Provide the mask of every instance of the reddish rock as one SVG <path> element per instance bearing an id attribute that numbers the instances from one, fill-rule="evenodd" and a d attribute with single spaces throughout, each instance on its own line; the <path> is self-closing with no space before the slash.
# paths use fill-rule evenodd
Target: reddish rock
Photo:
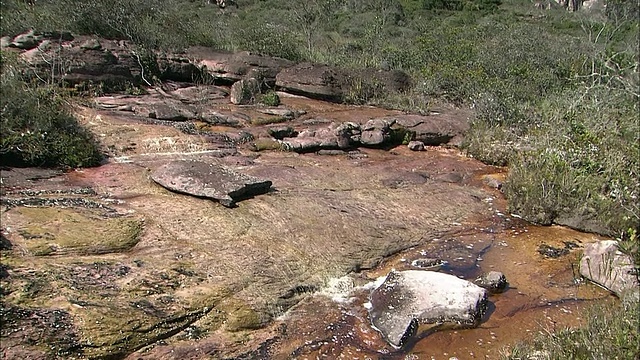
<path id="1" fill-rule="evenodd" d="M 272 184 L 270 181 L 239 173 L 227 167 L 195 160 L 176 160 L 160 167 L 152 174 L 152 178 L 155 182 L 168 189 L 177 192 L 195 196 L 217 200 L 225 207 L 234 207 L 236 202 L 246 198 L 268 192 Z"/>

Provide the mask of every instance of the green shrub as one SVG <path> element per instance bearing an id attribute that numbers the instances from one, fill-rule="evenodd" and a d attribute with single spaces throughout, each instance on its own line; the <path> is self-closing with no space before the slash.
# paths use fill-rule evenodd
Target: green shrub
<path id="1" fill-rule="evenodd" d="M 383 96 L 384 89 L 384 85 L 374 79 L 366 79 L 359 76 L 355 76 L 350 79 L 349 80 L 347 88 L 344 94 L 344 102 L 351 104 L 362 105 L 368 103 L 375 98 Z"/>
<path id="2" fill-rule="evenodd" d="M 268 91 L 260 97 L 260 103 L 261 103 L 268 106 L 279 106 L 280 104 L 280 98 L 276 92 L 274 91 Z"/>
<path id="3" fill-rule="evenodd" d="M 0 76 L 0 82 L 2 89 L 2 97 L 0 115 L 0 164 L 4 166 L 80 167 L 97 166 L 103 158 L 92 134 L 81 126 L 68 110 L 64 98 L 57 87 L 29 85 L 20 78 L 20 68 L 15 59 L 8 59 L 6 54 L 2 53 L 2 72 Z"/>
<path id="4" fill-rule="evenodd" d="M 249 17 L 245 19 L 235 19 L 228 25 L 231 31 L 229 35 L 233 50 L 246 50 L 270 56 L 279 57 L 295 61 L 299 61 L 303 58 L 302 53 L 303 46 L 300 40 L 292 34 L 290 30 L 283 25 Z"/>
<path id="5" fill-rule="evenodd" d="M 530 127 L 515 141 L 533 150 L 516 154 L 509 159 L 510 174 L 504 190 L 512 210 L 535 222 L 548 223 L 561 214 L 573 214 L 596 220 L 601 228 L 598 232 L 614 235 L 631 228 L 638 229 L 640 185 L 640 126 L 637 120 L 637 97 L 612 89 L 597 89 L 586 94 L 578 91 L 568 92 L 545 103 L 538 115 L 536 123 Z"/>

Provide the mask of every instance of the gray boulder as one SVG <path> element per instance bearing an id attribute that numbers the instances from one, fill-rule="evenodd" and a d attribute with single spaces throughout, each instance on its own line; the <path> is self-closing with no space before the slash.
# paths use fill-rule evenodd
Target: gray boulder
<path id="1" fill-rule="evenodd" d="M 277 116 L 288 120 L 292 120 L 306 113 L 305 111 L 301 110 L 292 110 L 284 108 L 271 107 L 269 108 L 259 108 L 255 110 L 258 112 L 269 115 Z"/>
<path id="2" fill-rule="evenodd" d="M 260 93 L 260 85 L 259 81 L 254 78 L 248 78 L 250 79 L 241 80 L 233 84 L 231 88 L 230 95 L 230 100 L 232 104 L 240 105 L 253 104 Z"/>
<path id="3" fill-rule="evenodd" d="M 408 148 L 413 151 L 423 151 L 425 150 L 425 146 L 423 142 L 421 141 L 410 141 L 408 144 Z"/>
<path id="4" fill-rule="evenodd" d="M 339 149 L 338 138 L 325 129 L 322 129 L 317 131 L 302 131 L 297 137 L 291 138 L 285 138 L 283 141 L 283 148 L 287 150 L 301 153 L 317 151 L 323 149 Z"/>
<path id="5" fill-rule="evenodd" d="M 276 75 L 276 86 L 281 89 L 288 92 L 313 98 L 332 101 L 341 101 L 343 94 L 341 86 L 343 75 L 339 69 L 327 65 L 308 63 L 301 63 L 283 70 Z"/>
<path id="6" fill-rule="evenodd" d="M 409 132 L 413 133 L 413 140 L 420 141 L 425 145 L 434 146 L 445 144 L 458 145 L 469 127 L 467 119 L 461 116 L 433 115 L 426 116 L 422 115 L 406 114 L 408 115 L 400 115 L 395 117 L 395 126 L 404 129 Z"/>
<path id="7" fill-rule="evenodd" d="M 508 288 L 508 283 L 503 273 L 496 271 L 490 271 L 490 272 L 483 274 L 474 281 L 475 284 L 487 290 L 492 294 L 504 292 Z"/>
<path id="8" fill-rule="evenodd" d="M 285 138 L 291 138 L 297 136 L 298 134 L 293 127 L 289 126 L 275 126 L 267 129 L 268 134 L 274 138 L 280 140 L 284 139 Z"/>
<path id="9" fill-rule="evenodd" d="M 153 105 L 148 117 L 159 120 L 174 121 L 185 121 L 193 119 L 197 117 L 194 111 L 187 107 L 169 103 L 161 103 Z"/>
<path id="10" fill-rule="evenodd" d="M 383 284 L 373 291 L 370 298 L 371 306 L 369 313 L 373 326 L 380 331 L 386 340 L 393 346 L 400 347 L 417 332 L 419 326 L 423 324 L 448 325 L 455 327 L 474 327 L 478 325 L 484 315 L 487 304 L 487 294 L 484 289 L 468 281 L 460 279 L 455 276 L 436 272 L 417 270 L 398 272 L 392 271 L 387 277 Z"/>
<path id="11" fill-rule="evenodd" d="M 440 268 L 440 267 L 446 263 L 442 260 L 440 259 L 430 258 L 418 258 L 420 259 L 416 259 L 411 262 L 411 266 L 423 269 L 436 270 Z"/>
<path id="12" fill-rule="evenodd" d="M 208 108 L 198 114 L 198 118 L 202 121 L 212 125 L 219 125 L 233 127 L 239 127 L 243 123 L 247 121 L 246 118 L 241 116 L 241 114 L 228 112 L 222 113 L 214 110 L 210 108 Z"/>
<path id="13" fill-rule="evenodd" d="M 192 86 L 180 88 L 171 91 L 172 96 L 184 103 L 191 104 L 202 104 L 214 100 L 223 99 L 229 95 L 226 89 L 213 85 L 201 85 L 199 86 Z"/>
<path id="14" fill-rule="evenodd" d="M 613 240 L 608 240 L 604 241 L 600 241 L 586 245 L 580 263 L 580 274 L 584 277 L 608 289 L 621 298 L 630 290 L 637 291 L 639 286 L 637 271 L 631 258 L 619 250 L 617 241 Z"/>
<path id="15" fill-rule="evenodd" d="M 225 207 L 234 207 L 236 202 L 246 198 L 268 192 L 272 184 L 271 181 L 258 178 L 237 172 L 227 167 L 195 160 L 178 160 L 166 164 L 155 170 L 151 177 L 158 184 L 170 190 L 180 193 L 217 200 Z"/>
<path id="16" fill-rule="evenodd" d="M 346 149 L 350 147 L 360 139 L 360 128 L 358 124 L 348 122 L 337 125 L 332 123 L 329 127 L 317 129 L 307 129 L 302 131 L 295 137 L 288 137 L 283 139 L 283 147 L 289 151 L 302 152 L 312 152 L 320 150 L 327 150 Z"/>
<path id="17" fill-rule="evenodd" d="M 362 133 L 360 137 L 360 143 L 365 146 L 379 146 L 384 144 L 388 142 L 391 137 L 391 127 L 396 121 L 392 119 L 379 118 L 375 119 L 369 120 L 366 124 L 362 126 Z"/>

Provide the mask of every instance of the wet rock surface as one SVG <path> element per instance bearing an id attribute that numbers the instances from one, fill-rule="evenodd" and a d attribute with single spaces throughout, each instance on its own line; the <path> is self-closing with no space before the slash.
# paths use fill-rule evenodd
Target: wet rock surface
<path id="1" fill-rule="evenodd" d="M 394 153 L 382 149 L 340 150 L 331 156 L 267 150 L 252 152 L 252 146 L 263 138 L 281 144 L 268 133 L 274 125 L 256 125 L 258 119 L 271 116 L 251 107 L 235 108 L 225 99 L 208 99 L 207 110 L 238 121 L 211 123 L 192 119 L 179 122 L 148 118 L 149 109 L 161 103 L 195 107 L 196 117 L 203 113 L 198 102 L 179 99 L 174 92 L 153 90 L 137 97 L 114 95 L 97 98 L 98 108 L 79 110 L 78 117 L 101 138 L 111 160 L 101 167 L 65 173 L 25 169 L 2 169 L 3 184 L 2 213 L 3 234 L 12 247 L 2 251 L 4 304 L 22 304 L 45 310 L 64 309 L 71 315 L 83 356 L 92 358 L 111 354 L 154 357 L 180 350 L 195 359 L 207 355 L 194 349 L 207 349 L 217 358 L 240 356 L 280 342 L 283 332 L 271 328 L 275 318 L 310 294 L 291 289 L 319 289 L 326 278 L 374 268 L 390 255 L 451 230 L 456 224 L 487 215 L 481 189 L 429 181 L 427 173 L 438 173 L 449 160 L 447 150 L 415 153 L 403 146 Z M 184 175 L 185 187 L 198 179 L 187 164 L 206 164 L 200 173 L 208 176 L 212 169 L 231 168 L 237 173 L 272 181 L 274 190 L 243 202 L 233 211 L 198 197 L 164 191 L 154 182 L 155 171 L 175 162 L 187 166 L 171 173 L 166 180 Z M 337 144 L 337 134 L 357 135 L 359 125 L 394 112 L 369 108 L 359 109 L 285 96 L 282 107 L 302 114 L 286 123 L 284 132 L 327 131 Z M 8 358 L 24 358 L 23 354 L 43 354 L 37 344 L 23 347 Z M 220 196 L 223 202 L 235 203 L 232 188 Z M 484 165 L 467 161 L 456 166 L 480 170 Z M 240 343 L 233 333 L 247 333 Z"/>
<path id="2" fill-rule="evenodd" d="M 382 284 L 372 292 L 370 316 L 372 323 L 392 345 L 399 347 L 405 344 L 409 338 L 415 335 L 420 325 L 429 324 L 461 326 L 473 327 L 478 325 L 486 310 L 487 304 L 487 296 L 486 291 L 470 282 L 451 275 L 430 271 L 410 270 L 399 272 L 391 272 Z"/>
<path id="3" fill-rule="evenodd" d="M 483 274 L 474 281 L 475 284 L 489 291 L 490 293 L 494 294 L 503 292 L 507 289 L 508 285 L 507 279 L 503 273 L 496 271 L 490 271 L 490 272 Z"/>

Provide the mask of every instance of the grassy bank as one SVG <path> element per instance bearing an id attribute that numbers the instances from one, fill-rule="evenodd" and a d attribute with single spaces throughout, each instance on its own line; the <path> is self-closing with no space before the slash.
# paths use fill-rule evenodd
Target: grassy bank
<path id="1" fill-rule="evenodd" d="M 0 112 L 0 166 L 29 166 L 70 168 L 96 166 L 101 162 L 102 156 L 99 146 L 93 134 L 80 125 L 70 111 L 67 96 L 63 95 L 60 89 L 52 84 L 33 82 L 23 77 L 24 65 L 12 54 L 0 52 L 0 85 L 1 89 Z"/>
<path id="2" fill-rule="evenodd" d="M 640 355 L 640 305 L 637 300 L 630 299 L 612 309 L 603 307 L 602 305 L 594 307 L 583 317 L 587 319 L 586 326 L 582 328 L 543 332 L 534 340 L 528 343 L 523 343 L 502 351 L 502 359 L 507 360 L 513 360 L 534 359 L 538 360 L 565 359 L 581 360 L 594 359 L 614 359 L 625 360 L 638 359 Z"/>

